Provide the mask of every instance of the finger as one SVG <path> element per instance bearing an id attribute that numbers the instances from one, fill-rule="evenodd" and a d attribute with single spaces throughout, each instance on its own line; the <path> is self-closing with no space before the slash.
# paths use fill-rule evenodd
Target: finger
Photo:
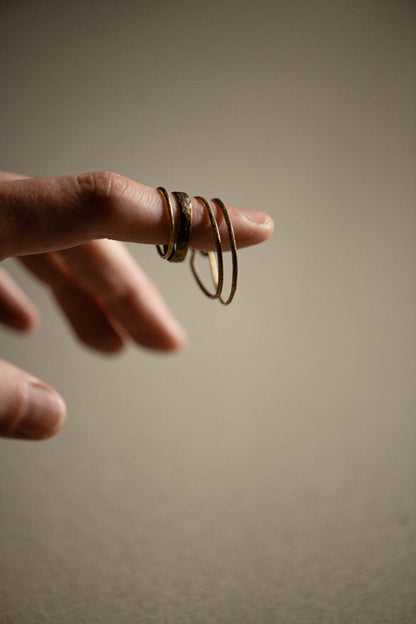
<path id="1" fill-rule="evenodd" d="M 37 310 L 33 304 L 18 286 L 4 270 L 0 268 L 0 322 L 11 328 L 19 330 L 31 330 L 38 324 L 38 314 Z"/>
<path id="2" fill-rule="evenodd" d="M 109 238 L 141 243 L 164 244 L 168 242 L 168 218 L 159 193 L 153 189 L 116 174 L 107 172 L 96 172 L 79 175 L 45 178 L 9 180 L 0 182 L 0 258 L 12 255 L 30 254 L 72 247 L 96 238 Z M 273 230 L 273 222 L 269 216 L 261 212 L 241 211 L 229 208 L 238 247 L 242 247 L 259 243 L 269 238 Z M 215 249 L 208 218 L 200 202 L 193 200 L 194 211 L 191 246 L 201 249 Z M 218 213 L 218 220 L 225 245 L 228 239 L 223 221 Z M 177 217 L 178 207 L 173 198 L 174 207 Z"/>
<path id="3" fill-rule="evenodd" d="M 76 335 L 83 343 L 92 348 L 104 352 L 111 353 L 119 351 L 124 345 L 124 333 L 103 305 L 99 302 L 78 283 L 67 269 L 62 260 L 56 253 L 25 256 L 19 259 L 32 274 L 51 288 L 52 293 L 70 324 Z"/>
<path id="4" fill-rule="evenodd" d="M 62 427 L 66 419 L 66 409 L 64 401 L 54 389 L 35 377 L 3 360 L 0 360 L 0 436 L 37 440 L 47 438 L 57 433 Z"/>
<path id="5" fill-rule="evenodd" d="M 124 333 L 114 319 L 110 319 L 108 314 L 98 302 L 75 284 L 58 257 L 53 257 L 53 254 L 45 254 L 33 258 L 29 256 L 21 258 L 23 264 L 39 279 L 51 287 L 53 295 L 78 338 L 86 345 L 97 350 L 109 353 L 117 352 L 124 346 L 125 338 Z M 0 181 L 23 179 L 28 179 L 27 176 L 10 172 L 0 172 Z"/>
<path id="6" fill-rule="evenodd" d="M 163 350 L 178 350 L 183 346 L 185 338 L 184 330 L 173 317 L 156 287 L 141 270 L 123 245 L 115 241 L 97 240 L 59 253 L 82 286 L 101 300 L 137 343 L 148 348 Z"/>
<path id="7" fill-rule="evenodd" d="M 0 182 L 3 181 L 8 181 L 22 179 L 29 179 L 29 176 L 24 175 L 12 172 L 4 171 L 0 171 Z"/>

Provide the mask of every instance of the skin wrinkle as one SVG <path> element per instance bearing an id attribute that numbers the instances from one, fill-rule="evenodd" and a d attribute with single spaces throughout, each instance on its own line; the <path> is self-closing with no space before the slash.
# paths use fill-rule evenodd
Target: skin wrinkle
<path id="1" fill-rule="evenodd" d="M 99 171 L 76 175 L 76 183 L 78 186 L 79 199 L 87 205 L 94 205 L 100 209 L 95 212 L 98 219 L 97 224 L 97 229 L 93 234 L 90 239 L 111 238 L 111 230 L 108 229 L 113 220 L 117 220 L 120 216 L 119 211 L 120 204 L 123 200 L 123 196 L 128 186 L 128 179 L 108 171 Z"/>

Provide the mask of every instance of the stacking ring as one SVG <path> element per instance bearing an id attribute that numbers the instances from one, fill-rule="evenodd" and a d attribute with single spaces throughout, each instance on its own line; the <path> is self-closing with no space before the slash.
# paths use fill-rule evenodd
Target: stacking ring
<path id="1" fill-rule="evenodd" d="M 174 250 L 174 215 L 172 206 L 170 198 L 168 193 L 164 187 L 158 187 L 157 190 L 162 197 L 164 205 L 168 212 L 170 225 L 169 228 L 169 241 L 168 245 L 164 245 L 161 247 L 160 245 L 156 245 L 157 250 L 159 254 L 162 259 L 168 259 L 172 254 Z"/>
<path id="2" fill-rule="evenodd" d="M 177 200 L 180 207 L 180 215 L 179 230 L 176 245 L 172 254 L 168 259 L 169 262 L 175 262 L 175 263 L 184 261 L 186 257 L 188 249 L 192 225 L 192 205 L 190 197 L 185 193 L 174 190 L 173 194 Z"/>
<path id="3" fill-rule="evenodd" d="M 217 255 L 217 263 L 215 263 L 215 257 L 213 252 L 199 252 L 203 255 L 208 255 L 213 282 L 216 289 L 215 293 L 211 293 L 203 283 L 201 276 L 198 270 L 196 261 L 197 259 L 198 251 L 194 249 L 192 250 L 190 263 L 192 272 L 199 286 L 206 296 L 212 299 L 219 298 L 222 292 L 223 286 L 223 278 L 224 274 L 223 267 L 223 261 L 221 241 L 218 225 L 216 221 L 212 210 L 207 200 L 201 196 L 197 196 L 196 199 L 202 203 L 207 210 L 214 235 Z"/>
<path id="4" fill-rule="evenodd" d="M 204 252 L 192 249 L 190 262 L 192 272 L 199 286 L 206 296 L 212 299 L 218 299 L 224 305 L 230 304 L 234 297 L 237 287 L 238 271 L 237 248 L 232 222 L 225 204 L 218 198 L 211 200 L 222 213 L 227 227 L 232 260 L 232 273 L 230 291 L 226 299 L 222 295 L 224 284 L 224 268 L 222 242 L 217 222 L 210 204 L 205 198 L 199 196 L 195 198 L 203 204 L 208 214 L 215 241 L 216 257 L 214 251 Z M 188 251 L 192 225 L 192 205 L 190 197 L 185 193 L 177 191 L 172 192 L 179 205 L 179 229 L 175 244 L 175 222 L 173 209 L 169 194 L 164 187 L 158 187 L 158 191 L 161 195 L 170 220 L 169 233 L 169 241 L 167 245 L 157 245 L 157 251 L 162 258 L 175 263 L 184 261 Z M 197 266 L 197 253 L 208 256 L 213 284 L 216 292 L 211 292 L 204 284 Z"/>
<path id="5" fill-rule="evenodd" d="M 217 297 L 223 305 L 229 305 L 233 299 L 237 288 L 238 273 L 238 269 L 237 248 L 234 231 L 229 213 L 224 203 L 218 198 L 214 198 L 212 201 L 219 207 L 223 214 L 227 227 L 229 240 L 232 259 L 232 277 L 230 291 L 227 299 L 224 299 L 221 294 Z"/>

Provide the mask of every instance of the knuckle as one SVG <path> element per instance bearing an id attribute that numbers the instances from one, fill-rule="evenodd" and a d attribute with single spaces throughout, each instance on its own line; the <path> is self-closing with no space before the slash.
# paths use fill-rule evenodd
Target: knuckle
<path id="1" fill-rule="evenodd" d="M 123 185 L 122 183 L 123 177 L 115 173 L 108 171 L 94 171 L 76 176 L 76 182 L 82 195 L 86 195 L 95 199 L 106 201 L 111 201 L 118 198 L 123 189 Z"/>
<path id="2" fill-rule="evenodd" d="M 96 229 L 95 238 L 108 237 L 108 229 L 113 220 L 118 214 L 124 193 L 128 186 L 129 180 L 121 175 L 108 171 L 96 171 L 76 176 L 76 181 L 78 192 L 85 204 L 91 211 L 91 217 L 96 223 Z"/>
<path id="3" fill-rule="evenodd" d="M 115 176 L 112 172 L 106 171 L 100 171 L 96 172 L 92 172 L 90 175 L 93 186 L 93 191 L 97 198 L 106 200 L 107 199 L 111 199 L 114 193 L 115 185 Z"/>
<path id="4" fill-rule="evenodd" d="M 128 284 L 118 283 L 117 285 L 113 284 L 111 288 L 106 291 L 105 298 L 108 303 L 114 306 L 121 306 L 129 308 L 133 305 L 136 298 L 136 292 L 134 288 Z"/>

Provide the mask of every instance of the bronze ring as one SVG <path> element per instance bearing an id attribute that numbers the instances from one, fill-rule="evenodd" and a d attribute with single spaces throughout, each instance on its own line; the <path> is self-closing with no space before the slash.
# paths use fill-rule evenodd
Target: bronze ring
<path id="1" fill-rule="evenodd" d="M 169 241 L 168 245 L 162 245 L 164 246 L 156 245 L 158 253 L 162 259 L 169 259 L 174 250 L 174 215 L 172 206 L 170 198 L 168 193 L 164 187 L 158 187 L 157 190 L 161 196 L 163 200 L 164 205 L 168 212 L 169 216 Z"/>
<path id="2" fill-rule="evenodd" d="M 235 294 L 237 287 L 238 270 L 237 249 L 235 236 L 230 216 L 226 207 L 222 201 L 218 198 L 214 198 L 212 201 L 221 209 L 227 226 L 230 244 L 230 248 L 232 257 L 232 281 L 229 295 L 227 299 L 222 298 L 221 294 L 219 297 L 220 302 L 224 305 L 230 304 Z"/>
<path id="3" fill-rule="evenodd" d="M 187 254 L 192 225 L 192 205 L 190 197 L 186 193 L 174 191 L 173 194 L 177 200 L 180 208 L 180 215 L 179 230 L 176 245 L 171 255 L 167 258 L 169 262 L 180 262 L 184 261 Z"/>
<path id="4" fill-rule="evenodd" d="M 216 219 L 209 203 L 205 198 L 199 196 L 195 198 L 202 203 L 207 211 L 215 240 L 216 254 L 212 251 L 206 252 L 200 252 L 192 249 L 191 262 L 191 269 L 199 286 L 206 296 L 212 299 L 219 299 L 224 306 L 230 304 L 234 297 L 237 288 L 238 266 L 236 241 L 231 219 L 224 203 L 218 198 L 211 199 L 222 213 L 228 230 L 229 243 L 232 259 L 232 274 L 230 291 L 227 299 L 221 297 L 224 285 L 224 271 L 222 241 Z M 158 187 L 157 190 L 161 196 L 165 207 L 168 212 L 170 221 L 169 228 L 169 241 L 167 245 L 156 245 L 158 253 L 162 258 L 175 263 L 184 261 L 188 251 L 192 225 L 192 205 L 191 198 L 185 193 L 174 190 L 173 194 L 179 206 L 179 230 L 176 236 L 177 241 L 175 245 L 175 221 L 173 209 L 169 194 L 164 187 Z M 197 253 L 208 256 L 213 284 L 216 292 L 210 292 L 203 282 L 197 266 Z"/>
<path id="5" fill-rule="evenodd" d="M 212 299 L 220 298 L 222 292 L 224 272 L 223 267 L 223 260 L 221 242 L 218 226 L 211 208 L 208 202 L 205 198 L 199 196 L 195 198 L 203 204 L 208 213 L 215 240 L 217 259 L 217 264 L 215 260 L 214 252 L 198 252 L 204 255 L 208 255 L 211 271 L 212 279 L 216 290 L 213 294 L 203 283 L 202 279 L 197 267 L 197 259 L 198 251 L 194 249 L 192 250 L 190 263 L 192 272 L 199 286 L 206 296 Z"/>

